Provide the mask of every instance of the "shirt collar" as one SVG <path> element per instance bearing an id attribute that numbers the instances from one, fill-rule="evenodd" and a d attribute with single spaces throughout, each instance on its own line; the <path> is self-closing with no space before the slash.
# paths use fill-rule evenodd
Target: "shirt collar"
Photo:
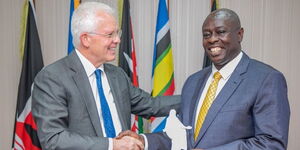
<path id="1" fill-rule="evenodd" d="M 219 70 L 217 70 L 214 64 L 212 66 L 212 74 L 216 73 L 215 72 L 219 71 L 222 76 L 223 79 L 226 80 L 228 79 L 235 69 L 240 61 L 243 55 L 243 54 L 241 51 L 235 58 L 228 63 L 222 68 Z"/>
<path id="2" fill-rule="evenodd" d="M 81 62 L 82 63 L 86 73 L 88 77 L 89 77 L 94 74 L 95 70 L 98 69 L 99 69 L 104 72 L 104 68 L 103 64 L 98 68 L 97 68 L 84 56 L 76 49 L 75 50 Z"/>

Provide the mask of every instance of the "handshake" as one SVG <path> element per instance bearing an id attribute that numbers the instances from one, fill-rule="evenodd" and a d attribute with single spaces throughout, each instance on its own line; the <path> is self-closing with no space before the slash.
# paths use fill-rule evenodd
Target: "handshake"
<path id="1" fill-rule="evenodd" d="M 186 130 L 192 129 L 189 125 L 188 127 L 184 126 L 176 116 L 176 112 L 175 110 L 171 110 L 167 119 L 166 124 L 164 131 L 172 141 L 172 150 L 185 150 L 187 149 L 187 145 Z M 117 137 L 113 139 L 113 142 L 114 150 L 124 149 L 133 150 L 143 150 L 145 145 L 145 140 L 143 135 L 139 135 L 134 132 L 128 130 L 120 133 Z M 151 144 L 156 144 L 154 143 L 148 143 Z"/>
<path id="2" fill-rule="evenodd" d="M 129 130 L 128 130 L 120 133 L 117 137 L 113 139 L 113 150 L 144 150 L 145 142 L 144 137 L 142 135 L 138 135 L 138 134 Z"/>

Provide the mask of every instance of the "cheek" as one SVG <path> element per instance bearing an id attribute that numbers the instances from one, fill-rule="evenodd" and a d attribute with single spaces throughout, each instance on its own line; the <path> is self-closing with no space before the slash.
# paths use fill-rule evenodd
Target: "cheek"
<path id="1" fill-rule="evenodd" d="M 232 41 L 232 37 L 228 35 L 226 36 L 221 38 L 221 40 L 223 44 L 227 44 L 231 42 L 229 41 Z"/>
<path id="2" fill-rule="evenodd" d="M 206 40 L 202 40 L 202 45 L 204 48 L 205 50 L 208 45 L 208 42 Z"/>
<path id="3" fill-rule="evenodd" d="M 108 43 L 102 43 L 102 44 L 98 46 L 98 47 L 102 54 L 103 54 L 107 53 L 109 45 Z"/>
<path id="4" fill-rule="evenodd" d="M 110 46 L 113 42 L 113 40 L 112 39 L 108 39 L 103 42 L 105 46 Z"/>

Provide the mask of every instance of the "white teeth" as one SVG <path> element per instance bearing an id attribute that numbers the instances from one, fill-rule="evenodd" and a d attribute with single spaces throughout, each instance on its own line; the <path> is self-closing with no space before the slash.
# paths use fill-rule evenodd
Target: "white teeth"
<path id="1" fill-rule="evenodd" d="M 213 52 L 217 52 L 221 50 L 221 48 L 219 47 L 214 47 L 216 48 L 211 48 L 212 53 Z"/>

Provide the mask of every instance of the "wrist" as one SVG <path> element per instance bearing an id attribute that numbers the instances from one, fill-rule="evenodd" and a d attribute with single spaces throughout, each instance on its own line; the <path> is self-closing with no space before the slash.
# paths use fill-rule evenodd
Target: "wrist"
<path id="1" fill-rule="evenodd" d="M 139 136 L 139 140 L 143 143 L 141 144 L 145 145 L 145 141 L 144 136 L 140 135 Z"/>

